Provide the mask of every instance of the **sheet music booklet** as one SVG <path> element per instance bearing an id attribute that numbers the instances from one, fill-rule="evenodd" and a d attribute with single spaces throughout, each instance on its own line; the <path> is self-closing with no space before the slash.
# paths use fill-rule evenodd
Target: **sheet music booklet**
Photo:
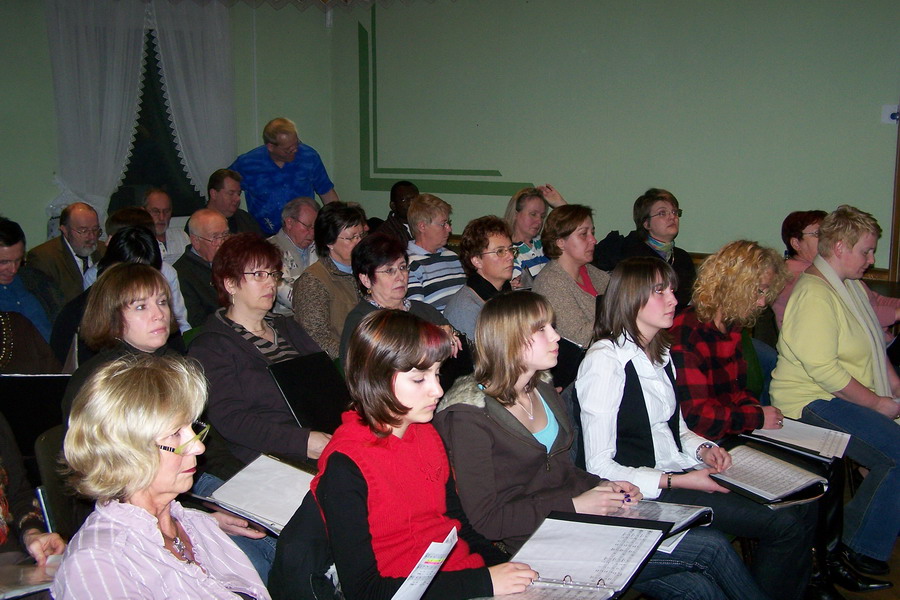
<path id="1" fill-rule="evenodd" d="M 299 507 L 308 491 L 314 475 L 266 455 L 261 455 L 245 467 L 214 492 L 211 497 L 191 495 L 259 525 L 278 536 Z"/>
<path id="2" fill-rule="evenodd" d="M 541 575 L 524 593 L 515 595 L 518 600 L 599 600 L 616 597 L 627 589 L 670 530 L 671 523 L 616 517 L 553 512 L 541 525 L 511 560 L 527 564 Z"/>
<path id="3" fill-rule="evenodd" d="M 748 434 L 741 434 L 742 437 L 778 447 L 822 462 L 829 462 L 834 458 L 839 458 L 843 456 L 851 436 L 846 433 L 807 424 L 793 419 L 785 418 L 781 429 L 757 429 Z"/>

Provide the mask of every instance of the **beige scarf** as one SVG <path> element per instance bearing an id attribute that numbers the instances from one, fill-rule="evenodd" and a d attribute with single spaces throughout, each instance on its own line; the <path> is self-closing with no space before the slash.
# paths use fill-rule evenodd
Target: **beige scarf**
<path id="1" fill-rule="evenodd" d="M 836 292 L 844 305 L 850 311 L 867 334 L 868 340 L 874 360 L 874 368 L 873 379 L 875 388 L 874 392 L 881 396 L 892 397 L 887 371 L 886 352 L 883 333 L 870 303 L 864 287 L 860 281 L 847 279 L 842 281 L 830 264 L 820 256 L 816 256 L 813 263 L 825 279 Z"/>

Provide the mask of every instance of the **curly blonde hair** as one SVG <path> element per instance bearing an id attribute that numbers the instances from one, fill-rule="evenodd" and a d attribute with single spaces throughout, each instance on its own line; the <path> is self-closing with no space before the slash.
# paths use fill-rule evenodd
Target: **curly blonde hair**
<path id="1" fill-rule="evenodd" d="M 826 259 L 832 256 L 834 245 L 841 240 L 847 246 L 851 248 L 865 235 L 870 233 L 877 238 L 881 238 L 882 232 L 881 227 L 871 214 L 848 205 L 841 205 L 836 210 L 825 217 L 822 221 L 820 227 L 818 250 L 819 254 Z"/>
<path id="2" fill-rule="evenodd" d="M 789 276 L 783 260 L 775 250 L 760 246 L 756 241 L 738 240 L 728 244 L 702 262 L 693 292 L 693 301 L 699 321 L 712 322 L 719 313 L 725 325 L 752 326 L 762 309 L 757 302 L 760 291 L 760 283 L 766 272 L 771 272 L 770 287 L 765 292 L 765 305 L 771 304 L 783 288 Z"/>

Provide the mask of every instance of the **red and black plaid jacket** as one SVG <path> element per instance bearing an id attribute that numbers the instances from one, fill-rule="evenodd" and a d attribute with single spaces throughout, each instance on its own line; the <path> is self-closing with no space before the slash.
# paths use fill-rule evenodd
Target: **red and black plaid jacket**
<path id="1" fill-rule="evenodd" d="M 729 434 L 747 432 L 761 427 L 765 418 L 758 399 L 746 389 L 747 379 L 747 366 L 742 354 L 740 328 L 736 327 L 723 334 L 711 323 L 700 323 L 693 307 L 689 307 L 675 318 L 671 332 L 673 340 L 671 355 L 677 371 L 676 389 L 684 418 L 689 428 L 696 433 L 708 439 L 719 439 Z"/>

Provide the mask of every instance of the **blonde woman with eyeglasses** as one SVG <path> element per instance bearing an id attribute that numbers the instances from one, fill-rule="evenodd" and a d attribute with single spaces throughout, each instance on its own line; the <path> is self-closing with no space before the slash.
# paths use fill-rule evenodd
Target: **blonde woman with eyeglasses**
<path id="1" fill-rule="evenodd" d="M 206 513 L 181 507 L 175 496 L 190 490 L 208 426 L 196 421 L 203 409 L 207 393 L 204 375 L 195 365 L 181 358 L 148 356 L 123 357 L 104 366 L 91 377 L 76 397 L 63 449 L 75 489 L 96 501 L 95 509 L 69 545 L 50 592 L 58 600 L 105 598 L 229 598 L 242 597 L 268 600 L 270 596 L 249 560 Z"/>
<path id="2" fill-rule="evenodd" d="M 474 342 L 476 324 L 479 313 L 486 302 L 502 292 L 511 291 L 511 280 L 514 274 L 515 260 L 518 255 L 518 247 L 512 243 L 509 229 L 504 221 L 495 216 L 485 216 L 473 220 L 464 229 L 460 245 L 460 257 L 467 276 L 466 284 L 450 299 L 444 311 L 444 315 L 456 329 L 465 334 L 470 341 Z"/>
<path id="3" fill-rule="evenodd" d="M 341 338 L 340 355 L 342 364 L 346 364 L 347 351 L 350 339 L 362 319 L 370 313 L 380 309 L 394 309 L 409 312 L 443 329 L 452 336 L 451 357 L 456 357 L 461 345 L 460 339 L 446 318 L 434 307 L 421 301 L 406 298 L 409 280 L 407 245 L 393 236 L 383 233 L 376 233 L 366 237 L 353 249 L 351 260 L 354 276 L 363 298 L 347 316 Z"/>

